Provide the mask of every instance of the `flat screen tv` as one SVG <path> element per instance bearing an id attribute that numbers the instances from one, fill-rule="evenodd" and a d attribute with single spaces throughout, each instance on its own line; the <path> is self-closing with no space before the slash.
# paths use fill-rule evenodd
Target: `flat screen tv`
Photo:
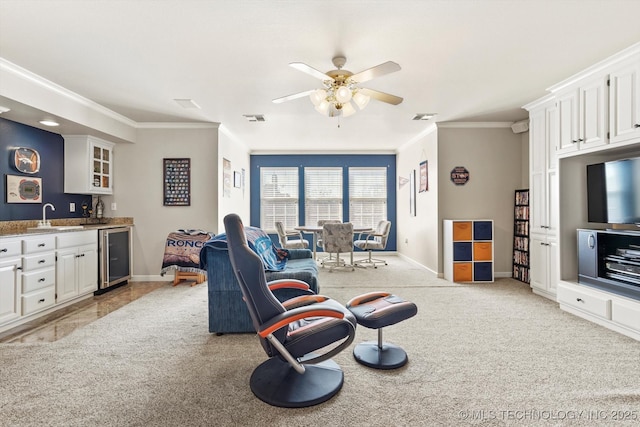
<path id="1" fill-rule="evenodd" d="M 616 224 L 640 224 L 640 157 L 587 165 L 587 183 L 588 217 L 589 222 Z"/>

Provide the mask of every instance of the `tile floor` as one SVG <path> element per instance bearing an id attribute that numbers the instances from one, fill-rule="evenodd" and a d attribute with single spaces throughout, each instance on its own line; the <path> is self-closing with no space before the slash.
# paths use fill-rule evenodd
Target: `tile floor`
<path id="1" fill-rule="evenodd" d="M 134 300 L 162 286 L 172 286 L 172 282 L 164 281 L 160 282 L 132 282 L 102 294 L 84 300 L 50 314 L 26 323 L 8 331 L 0 333 L 0 343 L 19 343 L 52 342 L 62 338 L 77 329 L 112 312 Z"/>

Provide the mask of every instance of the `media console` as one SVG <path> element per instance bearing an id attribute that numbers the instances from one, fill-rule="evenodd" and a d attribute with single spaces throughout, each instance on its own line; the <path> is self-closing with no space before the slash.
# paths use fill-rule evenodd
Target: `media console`
<path id="1" fill-rule="evenodd" d="M 600 230 L 578 229 L 578 279 L 579 283 L 640 301 L 640 231 L 622 230 Z"/>

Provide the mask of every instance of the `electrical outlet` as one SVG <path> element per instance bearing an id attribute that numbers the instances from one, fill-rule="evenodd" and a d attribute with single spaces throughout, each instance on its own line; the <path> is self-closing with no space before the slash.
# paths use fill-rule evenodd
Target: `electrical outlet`
<path id="1" fill-rule="evenodd" d="M 72 201 L 69 205 L 69 211 L 71 212 L 75 212 L 76 208 L 74 201 L 73 203 Z"/>
<path id="2" fill-rule="evenodd" d="M 115 202 L 112 202 L 111 205 L 111 209 L 112 211 L 116 211 L 117 210 L 117 206 Z"/>

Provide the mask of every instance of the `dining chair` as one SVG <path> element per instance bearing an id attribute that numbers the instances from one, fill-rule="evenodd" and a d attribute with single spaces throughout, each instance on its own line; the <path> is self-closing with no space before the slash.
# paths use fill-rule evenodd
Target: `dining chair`
<path id="1" fill-rule="evenodd" d="M 331 254 L 335 254 L 335 259 L 324 259 L 321 263 L 322 267 L 329 266 L 329 271 L 339 268 L 354 270 L 353 261 L 353 236 L 354 238 L 353 224 L 349 223 L 325 223 L 323 226 L 323 233 L 322 237 L 323 243 L 323 250 Z M 350 253 L 350 263 L 347 264 L 339 255 Z"/>
<path id="2" fill-rule="evenodd" d="M 286 230 L 282 222 L 276 220 L 275 225 L 281 247 L 284 249 L 305 249 L 309 248 L 309 242 L 303 238 L 301 231 L 290 230 Z"/>
<path id="3" fill-rule="evenodd" d="M 388 265 L 387 264 L 386 260 L 380 259 L 372 258 L 372 250 L 385 250 L 391 227 L 391 222 L 387 220 L 381 220 L 373 232 L 360 233 L 358 240 L 354 241 L 354 246 L 369 253 L 367 258 L 355 261 L 355 266 L 364 266 L 371 265 L 376 269 L 378 264 Z"/>
<path id="4" fill-rule="evenodd" d="M 321 249 L 323 248 L 322 233 L 323 232 L 319 232 L 317 233 L 316 234 L 316 246 Z M 328 220 L 324 219 L 326 220 L 319 220 L 317 221 L 317 225 L 321 227 L 322 226 L 327 223 L 341 223 L 341 220 Z M 327 258 L 331 259 L 333 254 L 329 253 L 329 257 Z"/>

